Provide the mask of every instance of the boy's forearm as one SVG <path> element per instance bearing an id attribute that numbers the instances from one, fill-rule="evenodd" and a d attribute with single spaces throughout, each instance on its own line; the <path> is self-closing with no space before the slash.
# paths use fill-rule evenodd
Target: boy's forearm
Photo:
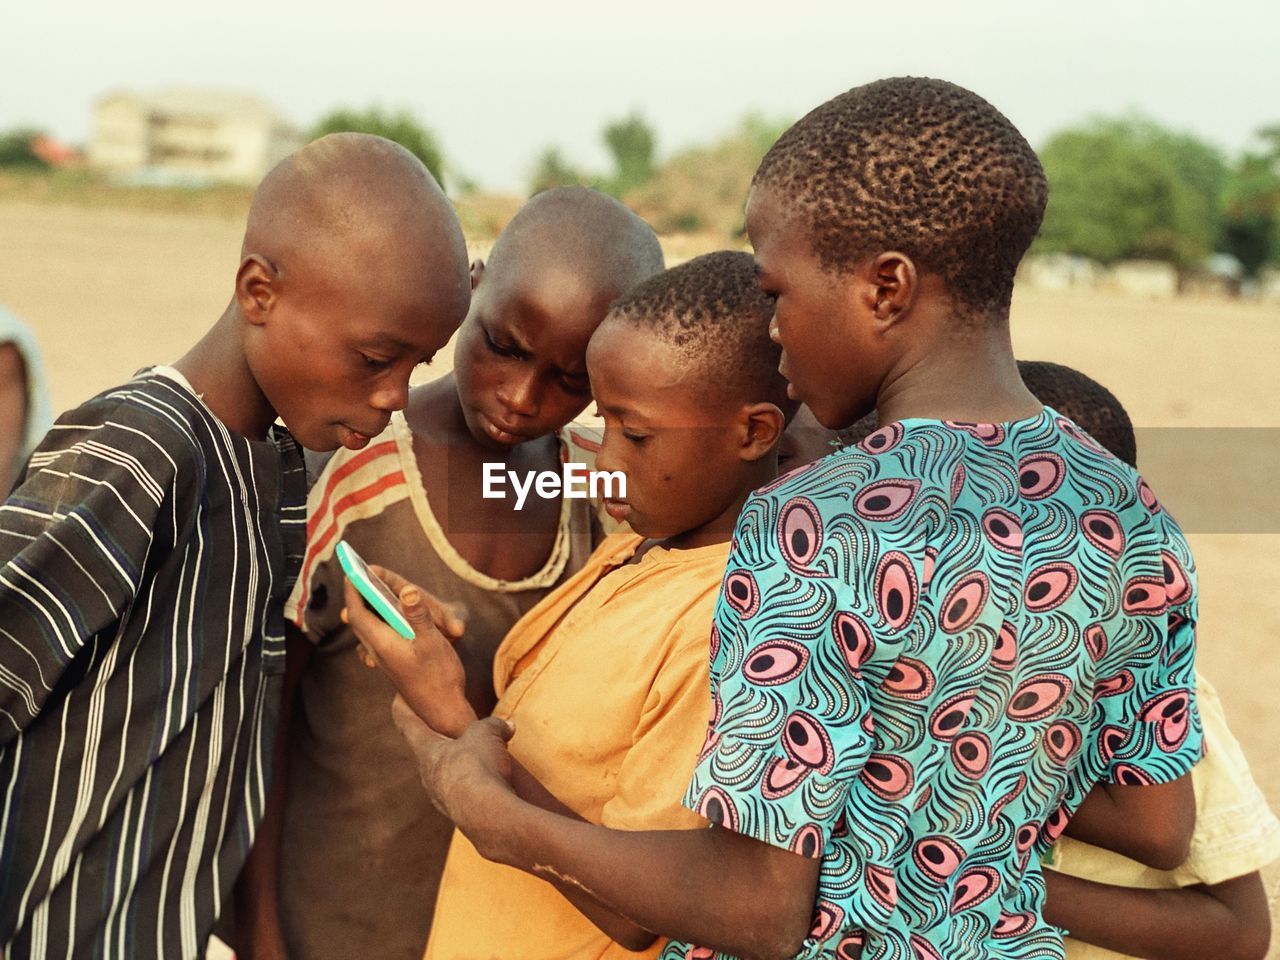
<path id="1" fill-rule="evenodd" d="M 500 810 L 485 810 L 485 816 L 460 826 L 486 857 L 577 890 L 642 930 L 688 940 L 744 958 L 785 958 L 799 951 L 812 922 L 819 863 L 720 828 L 697 830 L 628 832 L 610 829 L 553 813 L 508 794 L 498 797 Z"/>
<path id="2" fill-rule="evenodd" d="M 1045 870 L 1047 895 L 1044 911 L 1045 920 L 1066 930 L 1075 939 L 1129 955 L 1160 960 L 1203 960 L 1206 956 L 1220 960 L 1262 960 L 1269 942 L 1269 921 L 1265 896 L 1256 874 L 1212 887 L 1201 886 L 1162 890 L 1119 887 Z"/>

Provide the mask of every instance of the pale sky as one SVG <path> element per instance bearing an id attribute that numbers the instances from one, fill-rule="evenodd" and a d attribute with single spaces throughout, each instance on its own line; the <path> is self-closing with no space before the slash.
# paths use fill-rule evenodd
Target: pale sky
<path id="1" fill-rule="evenodd" d="M 293 123 L 306 127 L 334 106 L 407 108 L 436 133 L 453 168 L 493 189 L 522 190 L 537 152 L 555 142 L 576 163 L 604 171 L 608 161 L 598 139 L 604 123 L 638 109 L 657 130 L 661 155 L 716 137 L 750 110 L 793 119 L 839 91 L 880 77 L 905 74 L 938 76 L 968 86 L 1000 107 L 1038 147 L 1053 131 L 1091 116 L 1137 110 L 1233 152 L 1245 147 L 1257 126 L 1280 121 L 1280 4 L 1270 0 L 1057 0 L 994 0 L 990 2 L 781 0 L 769 4 L 707 0 L 649 0 L 629 5 L 583 0 L 453 2 L 366 0 L 322 6 L 314 0 L 230 0 L 198 5 L 177 0 L 75 0 L 42 4 L 9 0 L 0 19 L 0 130 L 27 123 L 79 143 L 88 138 L 92 100 L 115 88 L 143 91 L 174 85 L 238 89 L 260 94 Z"/>

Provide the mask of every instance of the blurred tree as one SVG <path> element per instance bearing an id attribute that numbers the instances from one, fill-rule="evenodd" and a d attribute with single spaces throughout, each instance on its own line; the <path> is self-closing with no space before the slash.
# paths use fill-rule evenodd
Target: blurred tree
<path id="1" fill-rule="evenodd" d="M 324 116 L 310 132 L 313 139 L 335 132 L 357 132 L 377 135 L 395 141 L 419 158 L 437 180 L 442 182 L 444 164 L 442 152 L 433 134 L 419 123 L 409 112 L 386 113 L 376 107 L 361 111 L 349 109 L 337 109 Z"/>
<path id="2" fill-rule="evenodd" d="M 595 178 L 574 166 L 567 161 L 558 147 L 552 146 L 545 149 L 539 156 L 535 163 L 534 171 L 529 184 L 530 196 L 554 188 L 573 185 L 595 186 Z"/>
<path id="3" fill-rule="evenodd" d="M 603 140 L 613 159 L 615 169 L 613 177 L 604 185 L 607 192 L 617 197 L 621 197 L 630 191 L 647 183 L 653 175 L 655 166 L 656 138 L 653 130 L 640 114 L 634 113 L 627 118 L 608 124 L 602 134 Z"/>
<path id="4" fill-rule="evenodd" d="M 761 158 L 789 123 L 765 119 L 756 113 L 743 118 L 734 129 L 713 144 L 684 150 L 660 166 L 648 183 L 628 194 L 625 199 L 661 233 L 702 232 L 716 235 L 723 242 L 738 242 L 743 237 L 743 211 L 751 180 Z"/>
<path id="5" fill-rule="evenodd" d="M 14 167 L 47 168 L 48 164 L 32 151 L 32 143 L 41 133 L 33 129 L 21 128 L 0 133 L 0 167 Z"/>
<path id="6" fill-rule="evenodd" d="M 1264 265 L 1280 262 L 1280 124 L 1258 131 L 1257 138 L 1261 145 L 1261 150 L 1247 152 L 1240 158 L 1233 169 L 1226 196 L 1226 208 L 1222 236 L 1222 247 L 1240 261 L 1247 277 L 1255 277 Z"/>
<path id="7" fill-rule="evenodd" d="M 1037 249 L 1078 253 L 1106 263 L 1128 258 L 1147 258 L 1168 261 L 1181 269 L 1194 266 L 1212 252 L 1220 234 L 1228 168 L 1219 151 L 1190 135 L 1173 132 L 1139 116 L 1117 119 L 1102 119 L 1056 134 L 1039 153 L 1052 189 Z"/>

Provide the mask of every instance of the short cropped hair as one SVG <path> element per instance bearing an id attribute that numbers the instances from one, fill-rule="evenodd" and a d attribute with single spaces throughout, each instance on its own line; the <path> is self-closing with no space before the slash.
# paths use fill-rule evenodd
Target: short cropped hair
<path id="1" fill-rule="evenodd" d="M 923 271 L 940 274 L 961 311 L 1007 315 L 1016 269 L 1040 226 L 1048 194 L 1047 180 L 1036 154 L 1018 130 L 995 107 L 968 90 L 941 80 L 905 77 L 882 80 L 851 89 L 816 108 L 787 130 L 763 158 L 752 183 L 778 191 L 784 204 L 803 217 L 815 253 L 825 267 L 841 274 L 882 251 L 897 250 L 911 257 Z"/>
<path id="2" fill-rule="evenodd" d="M 1025 385 L 1040 401 L 1073 421 L 1117 458 L 1136 468 L 1136 438 L 1130 418 L 1122 404 L 1106 387 L 1084 374 L 1070 367 L 1046 361 L 1018 361 L 1019 370 Z"/>
<path id="3" fill-rule="evenodd" d="M 676 347 L 685 362 L 706 383 L 708 391 L 725 390 L 744 403 L 765 401 L 776 404 L 789 420 L 798 405 L 787 397 L 786 382 L 777 369 L 782 349 L 769 338 L 768 329 L 773 313 L 773 300 L 760 289 L 751 253 L 723 251 L 702 255 L 641 282 L 613 304 L 608 320 L 624 322 L 657 334 L 661 340 Z"/>

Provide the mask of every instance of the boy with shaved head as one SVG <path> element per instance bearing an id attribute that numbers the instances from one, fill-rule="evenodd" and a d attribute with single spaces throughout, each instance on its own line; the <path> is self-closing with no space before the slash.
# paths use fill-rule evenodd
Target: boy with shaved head
<path id="1" fill-rule="evenodd" d="M 410 754 L 389 719 L 394 689 L 384 675 L 364 668 L 354 636 L 340 620 L 343 576 L 333 550 L 343 538 L 369 559 L 404 571 L 440 597 L 463 604 L 470 613 L 457 647 L 466 671 L 468 698 L 479 714 L 493 709 L 493 652 L 512 624 L 552 589 L 584 565 L 600 529 L 588 500 L 530 495 L 517 510 L 514 498 L 485 498 L 485 464 L 523 476 L 593 459 L 582 429 L 565 427 L 591 400 L 585 358 L 588 341 L 613 301 L 662 267 L 662 252 L 652 228 L 614 199 L 578 186 L 541 193 L 527 203 L 498 237 L 488 261 L 472 264 L 472 306 L 459 333 L 452 372 L 412 391 L 406 408 L 365 451 L 339 451 L 311 492 L 306 558 L 286 615 L 307 637 L 292 660 L 287 691 L 300 673 L 296 710 L 289 712 L 287 772 L 279 779 L 283 810 L 273 801 L 259 851 L 272 859 L 275 823 L 280 820 L 279 869 L 264 863 L 264 896 L 255 898 L 254 956 L 267 944 L 282 941 L 293 960 L 359 957 L 420 959 L 452 826 L 423 795 Z"/>
<path id="2" fill-rule="evenodd" d="M 187 958 L 201 955 L 215 919 L 224 907 L 261 815 L 284 653 L 282 606 L 298 568 L 303 542 L 304 475 L 297 442 L 318 450 L 363 447 L 406 402 L 410 371 L 448 341 L 468 303 L 465 246 L 455 215 L 428 171 L 405 150 L 381 138 L 339 134 L 310 144 L 272 170 L 254 194 L 232 300 L 211 330 L 173 366 L 152 367 L 62 416 L 32 456 L 0 519 L 0 956 Z"/>

